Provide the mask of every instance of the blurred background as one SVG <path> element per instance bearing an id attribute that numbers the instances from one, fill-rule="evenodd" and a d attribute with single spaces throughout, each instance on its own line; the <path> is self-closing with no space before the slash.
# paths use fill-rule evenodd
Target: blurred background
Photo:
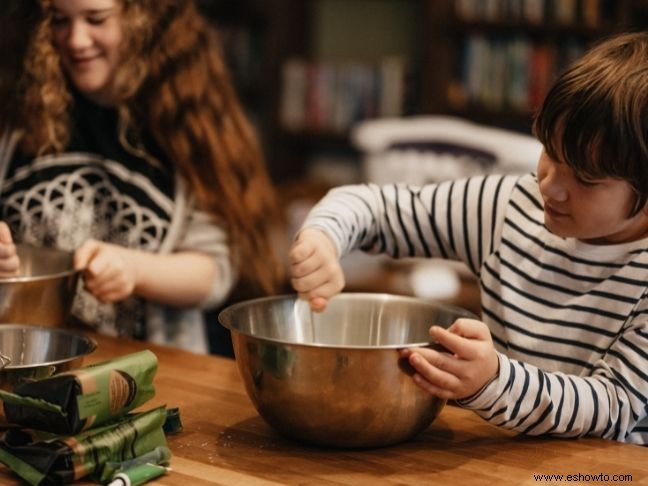
<path id="1" fill-rule="evenodd" d="M 642 30 L 648 27 L 648 0 L 196 0 L 203 13 L 220 29 L 224 49 L 238 93 L 257 129 L 274 183 L 278 186 L 287 226 L 284 230 L 290 240 L 309 209 L 332 186 L 365 181 L 422 183 L 486 172 L 525 172 L 534 170 L 539 147 L 530 135 L 532 114 L 557 74 L 593 42 L 618 32 Z M 479 312 L 479 292 L 473 277 L 459 266 L 426 262 L 394 262 L 381 258 L 354 255 L 344 259 L 348 291 L 382 291 L 417 295 L 448 301 Z M 233 296 L 234 301 L 246 296 L 244 292 Z"/>

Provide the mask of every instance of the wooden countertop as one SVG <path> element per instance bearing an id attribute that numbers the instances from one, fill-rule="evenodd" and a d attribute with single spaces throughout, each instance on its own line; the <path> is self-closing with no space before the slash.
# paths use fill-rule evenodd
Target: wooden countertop
<path id="1" fill-rule="evenodd" d="M 259 417 L 245 392 L 234 361 L 214 356 L 200 356 L 172 349 L 153 346 L 138 342 L 93 335 L 98 342 L 98 349 L 87 362 L 98 361 L 148 348 L 159 357 L 159 369 L 155 381 L 157 396 L 144 409 L 163 404 L 179 408 L 185 431 L 168 439 L 173 455 L 171 462 L 172 472 L 148 484 L 199 486 L 203 485 L 336 484 L 360 485 L 393 484 L 467 484 L 474 485 L 511 484 L 537 484 L 534 475 L 601 474 L 613 483 L 613 475 L 631 475 L 633 484 L 648 483 L 648 448 L 597 439 L 568 440 L 525 437 L 491 426 L 469 411 L 453 406 L 446 406 L 434 423 L 423 433 L 410 442 L 375 450 L 339 450 L 310 447 L 281 437 Z M 19 485 L 15 475 L 0 465 L 0 485 Z"/>

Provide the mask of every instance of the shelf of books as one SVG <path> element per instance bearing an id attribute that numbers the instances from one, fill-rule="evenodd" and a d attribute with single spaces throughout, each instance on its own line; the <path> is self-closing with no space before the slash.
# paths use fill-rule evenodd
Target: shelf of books
<path id="1" fill-rule="evenodd" d="M 448 96 L 451 106 L 455 108 L 479 107 L 483 110 L 529 112 L 538 106 L 556 75 L 568 64 L 582 54 L 587 44 L 578 38 L 568 38 L 559 43 L 533 40 L 521 35 L 508 36 L 475 34 L 465 38 L 463 42 L 463 51 L 459 77 L 450 84 Z"/>
<path id="2" fill-rule="evenodd" d="M 455 9 L 457 18 L 464 22 L 489 22 L 506 24 L 513 23 L 517 25 L 542 26 L 543 30 L 568 26 L 571 28 L 596 30 L 604 28 L 619 20 L 623 12 L 622 7 L 624 2 L 616 0 L 455 0 Z"/>
<path id="3" fill-rule="evenodd" d="M 406 94 L 407 68 L 405 61 L 399 58 L 386 58 L 378 62 L 356 62 L 350 61 L 338 62 L 310 61 L 293 58 L 284 63 L 282 71 L 282 86 L 280 102 L 280 123 L 283 130 L 294 133 L 308 133 L 325 135 L 346 133 L 352 125 L 363 119 L 379 117 L 397 117 L 404 114 L 404 103 Z"/>
<path id="4" fill-rule="evenodd" d="M 455 67 L 455 74 L 447 86 L 447 97 L 450 108 L 456 110 L 471 110 L 494 113 L 499 112 L 529 114 L 539 105 L 551 83 L 566 66 L 581 55 L 594 40 L 620 29 L 626 13 L 623 2 L 606 0 L 455 0 L 455 38 L 458 43 L 458 55 L 460 60 Z"/>

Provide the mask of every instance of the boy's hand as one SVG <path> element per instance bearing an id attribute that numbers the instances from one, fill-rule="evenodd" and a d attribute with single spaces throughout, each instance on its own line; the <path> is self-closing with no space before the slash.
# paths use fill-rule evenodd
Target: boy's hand
<path id="1" fill-rule="evenodd" d="M 444 399 L 460 399 L 468 397 L 477 392 L 493 379 L 499 373 L 499 362 L 488 327 L 480 321 L 460 318 L 446 330 L 438 326 L 431 327 L 430 334 L 447 351 L 439 351 L 427 348 L 409 348 L 400 351 L 402 357 L 407 357 L 409 362 L 417 372 L 413 377 L 416 384 L 429 393 Z"/>
<path id="2" fill-rule="evenodd" d="M 136 264 L 131 257 L 132 251 L 124 247 L 94 240 L 88 240 L 77 249 L 74 256 L 74 267 L 78 270 L 84 270 L 84 276 L 85 288 L 100 301 L 105 303 L 120 301 L 130 296 L 134 292 L 136 281 Z"/>
<path id="3" fill-rule="evenodd" d="M 298 292 L 300 298 L 308 300 L 312 310 L 318 312 L 324 310 L 330 298 L 339 293 L 343 288 L 345 283 L 342 269 L 337 256 L 335 246 L 326 234 L 319 230 L 313 229 L 305 229 L 299 233 L 297 240 L 291 247 L 289 257 L 292 287 Z"/>
<path id="4" fill-rule="evenodd" d="M 9 227 L 4 221 L 0 221 L 0 278 L 14 277 L 19 275 L 20 267 L 20 263 L 15 244 L 14 245 Z"/>

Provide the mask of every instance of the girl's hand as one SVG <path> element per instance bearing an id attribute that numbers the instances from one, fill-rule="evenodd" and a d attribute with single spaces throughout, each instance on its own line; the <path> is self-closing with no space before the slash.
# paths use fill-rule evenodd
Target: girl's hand
<path id="1" fill-rule="evenodd" d="M 470 319 L 459 319 L 446 330 L 438 326 L 431 327 L 430 334 L 446 351 L 440 351 L 428 348 L 409 348 L 400 351 L 402 357 L 406 357 L 417 373 L 413 377 L 416 384 L 429 393 L 443 399 L 460 399 L 468 397 L 476 393 L 497 376 L 499 369 L 499 361 L 487 326 L 482 322 Z"/>
<path id="2" fill-rule="evenodd" d="M 326 234 L 319 230 L 313 229 L 305 229 L 299 233 L 297 240 L 292 246 L 289 254 L 291 281 L 293 288 L 298 292 L 300 297 L 308 300 L 312 310 L 319 312 L 324 310 L 330 298 L 339 293 L 345 287 L 344 275 L 337 256 L 335 246 Z"/>
<path id="3" fill-rule="evenodd" d="M 133 294 L 137 280 L 136 262 L 133 256 L 133 251 L 121 246 L 93 240 L 88 240 L 77 249 L 74 256 L 74 265 L 75 269 L 84 271 L 83 277 L 86 289 L 96 298 L 100 301 L 106 303 L 121 301 Z"/>
<path id="4" fill-rule="evenodd" d="M 14 245 L 9 227 L 4 221 L 0 221 L 0 278 L 14 277 L 19 275 L 20 267 L 20 263 L 15 244 Z"/>

